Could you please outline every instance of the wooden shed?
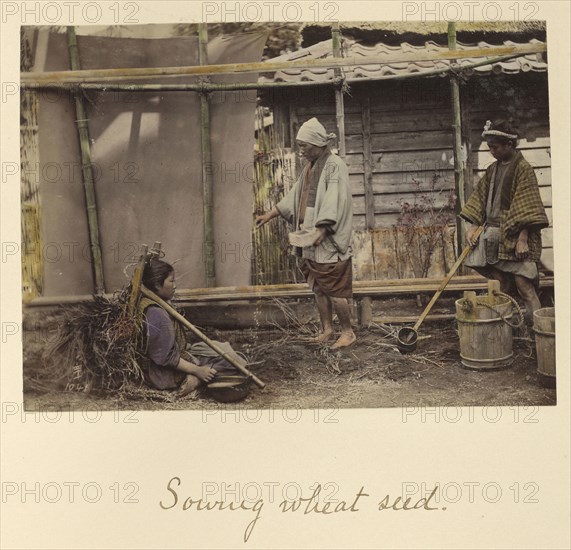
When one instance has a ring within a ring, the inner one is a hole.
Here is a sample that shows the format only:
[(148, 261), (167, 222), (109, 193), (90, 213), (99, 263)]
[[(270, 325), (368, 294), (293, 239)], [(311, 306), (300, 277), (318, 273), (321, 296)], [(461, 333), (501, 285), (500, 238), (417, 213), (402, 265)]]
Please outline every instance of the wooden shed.
[[(273, 60), (278, 61), (324, 60), (342, 57), (363, 61), (341, 68), (327, 67), (283, 69), (263, 74), (258, 82), (285, 82), (293, 86), (261, 91), (261, 110), (273, 116), (273, 124), (264, 133), (266, 141), (257, 156), (258, 171), (258, 198), (267, 205), (281, 196), (300, 169), (295, 156), (295, 136), (301, 123), (314, 116), (339, 137), (338, 151), (348, 165), (354, 202), (354, 264), (356, 280), (368, 280), (442, 276), (452, 264), (462, 243), (462, 226), (458, 223), (456, 214), (487, 166), (494, 161), (480, 135), (487, 120), (508, 119), (517, 126), (521, 137), (519, 147), (526, 158), (535, 168), (548, 217), (552, 220), (547, 64), (545, 54), (535, 53), (508, 58), (496, 57), (470, 57), (473, 52), (505, 46), (525, 47), (543, 44), (544, 32), (539, 24), (535, 33), (525, 35), (526, 42), (513, 42), (506, 31), (485, 34), (487, 41), (453, 44), (461, 53), (457, 60), (410, 61), (379, 63), (382, 59), (415, 58), (424, 59), (434, 53), (448, 51), (451, 37), (432, 35), (428, 42), (423, 34), (407, 33), (406, 40), (395, 44), (394, 35), (389, 43), (367, 41), (366, 31), (359, 37), (331, 38)], [(259, 232), (257, 236), (257, 262), (253, 274), (258, 284), (294, 282), (295, 272), (274, 234)], [(545, 269), (553, 270), (552, 227), (543, 231)], [(455, 139), (455, 104), (462, 123)], [(451, 81), (455, 81), (459, 94), (455, 102)]]

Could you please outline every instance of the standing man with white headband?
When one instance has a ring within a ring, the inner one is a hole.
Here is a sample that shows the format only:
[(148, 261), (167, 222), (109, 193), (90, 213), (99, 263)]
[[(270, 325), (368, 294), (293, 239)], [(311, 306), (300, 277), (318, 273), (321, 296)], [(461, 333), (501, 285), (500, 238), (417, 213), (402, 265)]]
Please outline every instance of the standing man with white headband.
[(341, 326), (341, 334), (331, 349), (347, 347), (357, 340), (351, 325), (351, 308), (348, 301), (352, 296), (352, 251), (351, 247), (352, 229), (352, 197), (349, 186), (348, 169), (345, 163), (330, 151), (328, 144), (335, 135), (326, 133), (325, 129), (315, 117), (301, 125), (296, 138), (300, 153), (307, 161), (298, 179), (290, 191), (271, 211), (256, 217), (256, 223), (259, 227), (276, 217), (281, 216), (291, 223), (295, 229), (319, 230), (313, 245), (295, 249), (296, 254), (302, 258), (301, 268), (315, 296), (323, 331), (317, 338), (318, 342), (325, 343), (333, 337), (333, 310), (337, 313)]
[(471, 224), (467, 231), (466, 238), (469, 244), (475, 244), (474, 235), (477, 226), (484, 224), (485, 228), (476, 247), (466, 259), (465, 264), (488, 278), (499, 280), (502, 292), (509, 293), (515, 281), (517, 290), (526, 305), (528, 325), (533, 323), (533, 312), (542, 306), (536, 292), (539, 281), (538, 263), (540, 259), (542, 247), (541, 230), (549, 225), (540, 195), (536, 176), (533, 168), (516, 149), (518, 141), (518, 134), (507, 122), (499, 121), (494, 124), (487, 120), (482, 136), (486, 141), (492, 155), (497, 161), (488, 167), (472, 195), (459, 215)]

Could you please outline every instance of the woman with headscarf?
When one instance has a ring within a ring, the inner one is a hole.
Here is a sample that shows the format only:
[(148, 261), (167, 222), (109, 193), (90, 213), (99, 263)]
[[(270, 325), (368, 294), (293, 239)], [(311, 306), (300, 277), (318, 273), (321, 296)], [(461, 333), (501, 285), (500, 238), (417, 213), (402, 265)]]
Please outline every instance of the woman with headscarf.
[(474, 234), (478, 225), (486, 226), (477, 246), (466, 259), (465, 264), (488, 278), (499, 280), (502, 292), (510, 292), (513, 282), (525, 304), (529, 323), (533, 322), (533, 312), (540, 308), (541, 304), (536, 292), (539, 280), (538, 264), (542, 251), (541, 229), (546, 228), (549, 224), (540, 195), (536, 176), (533, 168), (516, 148), (518, 143), (518, 134), (506, 121), (499, 121), (494, 124), (488, 120), (482, 134), (496, 162), (489, 166), (459, 215), (470, 223), (465, 237), (470, 245), (475, 245)]
[(351, 310), (348, 299), (352, 297), (352, 251), (351, 247), (352, 229), (352, 197), (349, 186), (348, 169), (345, 163), (337, 156), (331, 153), (328, 142), (336, 136), (328, 133), (316, 118), (311, 118), (300, 127), (296, 139), (300, 154), (307, 161), (298, 179), (288, 194), (268, 212), (255, 218), (256, 224), (260, 226), (281, 215), (297, 229), (316, 230), (316, 238), (312, 245), (293, 250), (302, 260), (300, 267), (315, 295), (323, 331), (317, 338), (318, 342), (326, 342), (334, 336), (333, 325), (333, 310), (337, 313), (341, 326), (341, 334), (331, 348), (336, 349), (351, 345), (356, 339), (351, 324)]

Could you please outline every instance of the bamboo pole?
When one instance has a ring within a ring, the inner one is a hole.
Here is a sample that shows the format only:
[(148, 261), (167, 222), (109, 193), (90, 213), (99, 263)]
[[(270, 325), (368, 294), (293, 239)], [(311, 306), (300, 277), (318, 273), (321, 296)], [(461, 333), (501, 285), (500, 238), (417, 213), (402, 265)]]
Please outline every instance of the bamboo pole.
[[(208, 93), (203, 91), (200, 96), (202, 163), (203, 207), (204, 247), (205, 269), (206, 287), (212, 287), (216, 285), (214, 245), (213, 193), (213, 180), (210, 119), (210, 109)], [(199, 38), (199, 65), (208, 65), (207, 47), (208, 41), (208, 33), (206, 24), (200, 23), (198, 28)]]
[[(457, 216), (456, 219), (456, 241), (457, 255), (462, 250), (463, 234), (463, 227), (459, 214), (465, 203), (465, 188), (463, 164), (462, 133), (462, 124), (459, 80), (456, 74), (450, 73), (451, 96), (453, 115), (454, 160), (454, 170), (456, 199), (455, 208)], [(455, 51), (457, 46), (456, 41), (456, 24), (453, 22), (448, 22), (448, 46), (451, 51)]]
[[(22, 82), (22, 88), (27, 89), (71, 89), (77, 87), (85, 90), (104, 91), (145, 92), (184, 91), (205, 92), (249, 90), (273, 89), (307, 87), (324, 87), (338, 85), (340, 79), (322, 81), (286, 82), (245, 82), (223, 83), (210, 83), (204, 82), (197, 84), (166, 83), (158, 84), (145, 83), (141, 84), (129, 84), (110, 82), (89, 83), (55, 82), (38, 83), (34, 82)], [(359, 79), (360, 82), (368, 79)]]
[[(91, 161), (90, 138), (89, 134), (88, 121), (83, 101), (81, 90), (75, 90), (74, 95), (78, 133), (82, 162), (82, 174), (86, 205), (92, 269), (94, 280), (95, 294), (101, 294), (105, 293), (102, 257), (99, 239), (99, 228), (92, 166)], [(74, 26), (67, 26), (67, 34), (68, 46), (71, 67), (74, 71), (80, 69), (80, 64), (76, 33)]]
[[(450, 281), (453, 276), (473, 247), (473, 245), (467, 245), (462, 252), (446, 276), (440, 284), (436, 292), (416, 322), (413, 328), (413, 331), (417, 331), (439, 297)], [(483, 226), (479, 226), (474, 235), (474, 239), (478, 239), (484, 228)]]
[[(340, 80), (340, 84), (335, 87), (335, 97), (336, 119), (338, 135), (338, 148), (340, 158), (345, 158), (346, 154), (345, 132), (344, 115), (344, 100), (342, 86), (344, 80)], [(338, 22), (334, 22), (332, 28), (332, 34), (333, 56), (336, 58), (342, 58), (341, 50), (340, 27)], [(342, 79), (341, 69), (337, 68), (335, 70), (335, 74), (337, 78)]]
[[(86, 90), (101, 91), (150, 92), (184, 91), (205, 92), (215, 91), (256, 90), (288, 88), (318, 87), (335, 86), (339, 84), (339, 79), (335, 79), (323, 81), (285, 82), (269, 82), (214, 84), (209, 83), (193, 84), (171, 84), (167, 83), (159, 84), (124, 84), (106, 81), (97, 83), (85, 83), (81, 82), (75, 83), (71, 81), (62, 82), (58, 81), (36, 82), (21, 81), (22, 89), (73, 89), (78, 88)], [(348, 84), (393, 80), (404, 80), (443, 75), (451, 71), (451, 67), (442, 68), (428, 71), (399, 74), (395, 75), (373, 76), (358, 78), (350, 78), (344, 80)], [(473, 63), (461, 65), (460, 69), (464, 72), (483, 66), (504, 62), (519, 57), (524, 54), (501, 56)], [(22, 80), (25, 75), (31, 73), (21, 73)]]
[(358, 66), (426, 61), (457, 60), (465, 58), (494, 57), (513, 57), (547, 52), (547, 44), (528, 44), (521, 46), (506, 46), (468, 50), (447, 50), (440, 52), (427, 51), (392, 55), (365, 57), (329, 58), (325, 59), (271, 62), (272, 61), (179, 67), (145, 68), (80, 70), (45, 72), (21, 73), (21, 83), (44, 83), (48, 82), (71, 83), (128, 80), (185, 76), (196, 76), (258, 72), (266, 72), (284, 69), (309, 68), (329, 68)]

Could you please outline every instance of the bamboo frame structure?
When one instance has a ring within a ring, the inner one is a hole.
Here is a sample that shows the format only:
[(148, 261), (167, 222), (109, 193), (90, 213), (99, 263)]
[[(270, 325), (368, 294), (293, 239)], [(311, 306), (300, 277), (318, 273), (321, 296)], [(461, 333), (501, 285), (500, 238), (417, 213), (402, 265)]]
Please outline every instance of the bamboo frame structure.
[[(209, 93), (219, 91), (250, 90), (335, 86), (336, 116), (339, 138), (339, 155), (345, 157), (345, 146), (343, 85), (388, 80), (406, 80), (412, 78), (423, 78), (450, 73), (454, 113), (454, 151), (456, 190), (461, 205), (463, 201), (464, 174), (461, 169), (462, 144), (459, 88), (456, 73), (463, 72), (526, 55), (547, 52), (546, 44), (484, 48), (473, 50), (456, 50), (454, 24), (449, 25), (449, 50), (442, 52), (425, 52), (388, 55), (368, 58), (356, 57), (341, 58), (339, 23), (335, 23), (332, 28), (333, 58), (282, 62), (264, 62), (209, 65), (206, 50), (208, 38), (206, 24), (199, 24), (199, 66), (179, 67), (80, 70), (74, 30), (74, 45), (70, 47), (70, 56), (73, 48), (76, 57), (70, 71), (35, 73), (21, 73), (21, 87), (28, 90), (59, 89), (71, 91), (75, 97), (83, 166), (96, 292), (104, 292), (102, 264), (89, 147), (89, 137), (84, 108), (80, 94), (86, 90), (103, 91), (149, 92), (188, 91), (200, 93), (204, 227), (205, 265), (206, 287), (214, 287), (216, 283), (214, 255), (212, 254), (214, 239), (213, 208), (213, 182), (211, 166), (210, 119)], [(274, 71), (280, 69), (313, 68), (334, 68), (335, 79), (315, 82), (257, 82), (216, 84), (208, 82), (207, 75)], [(482, 60), (464, 65), (455, 64), (430, 71), (395, 75), (345, 79), (341, 73), (343, 67), (416, 61), (459, 60), (467, 57), (471, 58), (486, 57)], [(199, 77), (199, 83), (126, 83), (121, 81), (187, 76)], [(367, 228), (374, 228), (374, 212), (371, 205), (367, 214)], [(460, 240), (461, 224), (456, 233)], [(370, 184), (370, 193), (372, 199), (372, 188)]]
[[(86, 205), (88, 228), (95, 292), (101, 295), (105, 291), (101, 249), (99, 239), (99, 227), (96, 202), (93, 171), (91, 161), (91, 154), (88, 121), (81, 90), (73, 92), (75, 103), (76, 119), (82, 162), (82, 174)], [(74, 26), (68, 26), (67, 31), (67, 38), (71, 69), (78, 70), (80, 65), (76, 34)]]
[[(456, 243), (457, 253), (459, 253), (462, 247), (463, 238), (462, 231), (463, 227), (461, 219), (458, 215), (465, 203), (465, 186), (462, 156), (462, 126), (459, 79), (456, 74), (450, 73), (451, 98), (453, 115), (454, 158), (454, 169), (456, 200), (455, 206), (456, 214)], [(456, 38), (456, 24), (453, 22), (448, 22), (448, 46), (451, 51), (455, 51), (457, 47)]]
[(366, 58), (360, 57), (335, 58), (293, 61), (241, 63), (177, 67), (110, 69), (79, 70), (32, 73), (21, 73), (21, 83), (25, 85), (31, 83), (67, 83), (76, 84), (92, 82), (110, 82), (124, 80), (146, 79), (183, 76), (228, 75), (237, 73), (266, 72), (284, 69), (319, 68), (338, 68), (376, 64), (386, 65), (391, 63), (448, 60), (456, 60), (468, 57), (472, 58), (496, 56), (501, 57), (514, 57), (547, 52), (547, 44), (530, 44), (521, 46), (507, 46), (469, 50), (461, 50), (438, 52), (426, 52), (399, 54)]
[[(337, 86), (341, 83), (341, 79), (335, 78), (331, 80), (310, 82), (266, 82), (213, 84), (209, 83), (191, 84), (172, 84), (168, 83), (156, 84), (129, 84), (110, 82), (77, 83), (71, 82), (50, 81), (42, 82), (24, 80), (25, 75), (33, 73), (21, 73), (21, 85), (22, 89), (40, 90), (49, 89), (68, 90), (77, 89), (99, 91), (150, 92), (186, 91), (203, 92), (250, 90), (279, 89), (283, 88), (326, 87)], [(428, 71), (382, 76), (342, 79), (346, 84), (353, 84), (378, 81), (399, 80), (405, 80), (443, 75), (452, 71), (466, 72), (482, 66), (491, 65), (510, 60), (528, 54), (516, 54), (500, 56), (456, 67), (445, 67)]]
[[(205, 277), (207, 287), (212, 287), (216, 285), (214, 246), (213, 181), (211, 139), (211, 120), (209, 98), (207, 92), (200, 92), (200, 99), (202, 166), (203, 208), (203, 225), (204, 235), (203, 240), (205, 264)], [(199, 35), (199, 65), (208, 65), (207, 47), (208, 41), (208, 31), (205, 23), (200, 23), (198, 31)]]

